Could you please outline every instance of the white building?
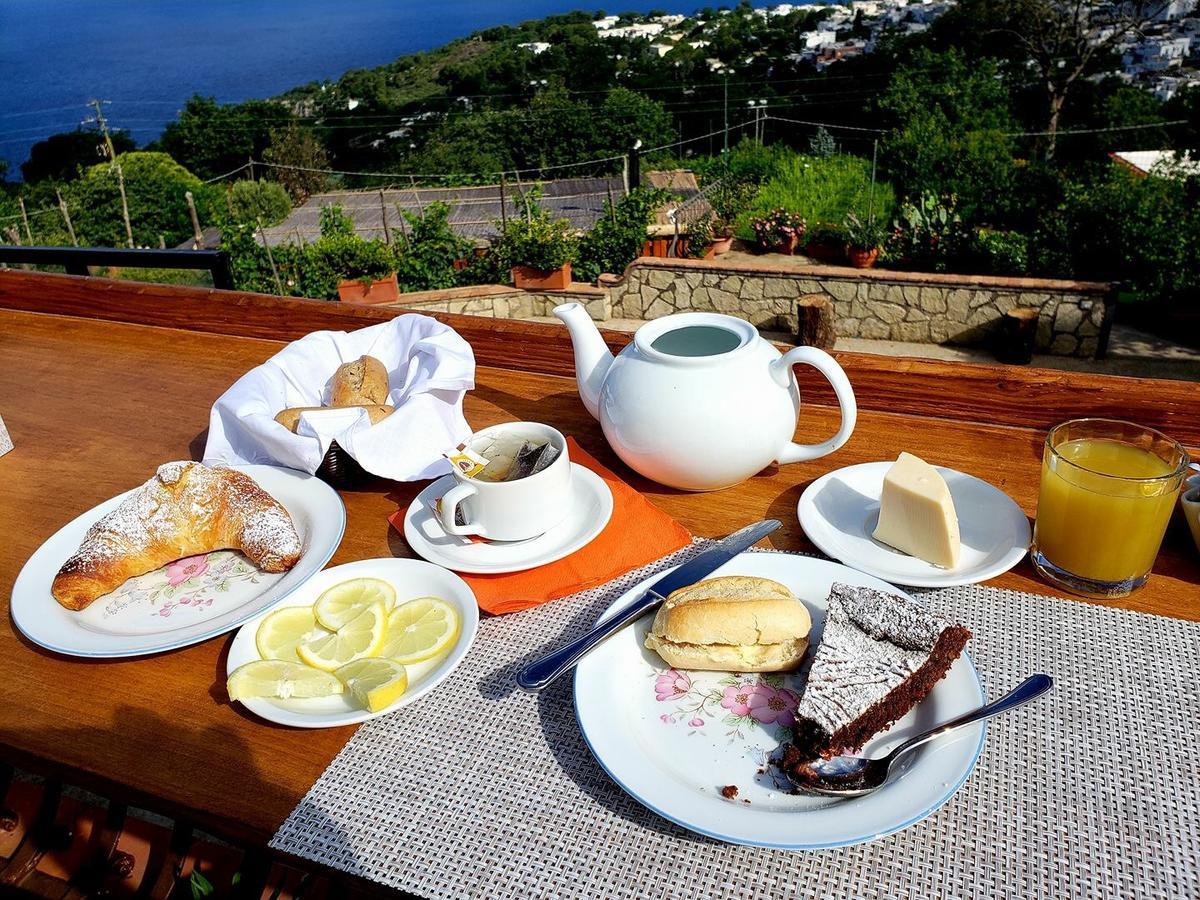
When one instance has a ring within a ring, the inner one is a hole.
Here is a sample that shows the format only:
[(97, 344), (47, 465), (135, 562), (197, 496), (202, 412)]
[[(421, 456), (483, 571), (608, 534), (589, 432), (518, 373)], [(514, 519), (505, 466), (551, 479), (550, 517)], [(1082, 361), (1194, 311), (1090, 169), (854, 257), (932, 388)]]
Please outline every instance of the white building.
[(611, 27), (601, 31), (599, 36), (604, 38), (619, 37), (634, 39), (644, 39), (649, 40), (657, 36), (664, 31), (666, 26), (657, 22), (645, 22), (619, 27)]
[(536, 56), (541, 54), (550, 49), (550, 44), (546, 42), (530, 42), (519, 44), (518, 46), (529, 51)]
[(619, 17), (615, 15), (610, 15), (597, 19), (593, 20), (593, 24), (597, 29), (602, 31), (610, 29), (617, 25)]

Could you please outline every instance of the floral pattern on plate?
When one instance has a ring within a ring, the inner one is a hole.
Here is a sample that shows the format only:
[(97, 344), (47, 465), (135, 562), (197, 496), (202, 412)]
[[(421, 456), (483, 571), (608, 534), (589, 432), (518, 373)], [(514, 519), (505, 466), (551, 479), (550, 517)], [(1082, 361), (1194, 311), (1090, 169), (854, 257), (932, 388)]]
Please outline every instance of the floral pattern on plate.
[(651, 672), (656, 702), (671, 704), (671, 711), (660, 714), (659, 719), (666, 725), (686, 724), (692, 735), (711, 722), (718, 722), (727, 729), (724, 734), (730, 743), (747, 741), (751, 733), (761, 729), (780, 741), (790, 739), (798, 700), (798, 693), (785, 685), (785, 676), (775, 673), (746, 673), (742, 674), (690, 673), (672, 668)]
[(167, 619), (174, 615), (210, 608), (219, 594), (228, 593), (235, 584), (259, 584), (262, 573), (239, 553), (231, 550), (221, 550), (178, 560), (147, 574), (130, 579), (106, 597), (103, 615), (106, 620), (136, 605), (144, 605), (149, 616), (160, 619)]

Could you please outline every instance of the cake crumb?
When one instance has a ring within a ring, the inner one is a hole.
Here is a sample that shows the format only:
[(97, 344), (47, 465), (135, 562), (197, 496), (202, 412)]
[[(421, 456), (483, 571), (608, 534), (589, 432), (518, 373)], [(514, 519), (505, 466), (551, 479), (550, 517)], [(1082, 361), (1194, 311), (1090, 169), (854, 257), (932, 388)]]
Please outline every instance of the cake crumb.
[(735, 785), (727, 785), (722, 787), (720, 792), (723, 797), (727, 799), (735, 799), (738, 794), (738, 787)]

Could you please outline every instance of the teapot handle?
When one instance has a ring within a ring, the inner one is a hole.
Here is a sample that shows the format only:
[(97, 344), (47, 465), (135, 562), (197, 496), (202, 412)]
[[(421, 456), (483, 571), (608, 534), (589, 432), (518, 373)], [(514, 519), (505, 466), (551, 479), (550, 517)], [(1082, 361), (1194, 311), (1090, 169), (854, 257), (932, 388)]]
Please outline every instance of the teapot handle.
[(857, 405), (849, 380), (841, 366), (827, 352), (815, 347), (804, 346), (794, 348), (769, 364), (772, 377), (783, 387), (789, 387), (793, 375), (791, 369), (797, 362), (813, 366), (830, 382), (838, 401), (841, 417), (841, 424), (837, 433), (829, 439), (817, 444), (805, 445), (789, 441), (777, 457), (777, 463), (784, 464), (812, 460), (836, 451), (848, 441), (856, 425)]

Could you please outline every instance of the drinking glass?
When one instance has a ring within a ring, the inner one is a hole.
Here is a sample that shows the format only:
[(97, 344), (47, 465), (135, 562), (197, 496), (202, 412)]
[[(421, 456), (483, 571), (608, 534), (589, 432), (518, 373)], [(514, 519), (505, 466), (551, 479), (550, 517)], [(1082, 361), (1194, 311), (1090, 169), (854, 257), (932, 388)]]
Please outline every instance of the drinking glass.
[(1045, 442), (1038, 507), (1031, 557), (1035, 567), (1046, 580), (1069, 591), (1096, 598), (1124, 597), (1146, 584), (1170, 519), (1190, 458), (1180, 444), (1154, 429), (1115, 420), (1089, 418), (1068, 421), (1050, 429)]

